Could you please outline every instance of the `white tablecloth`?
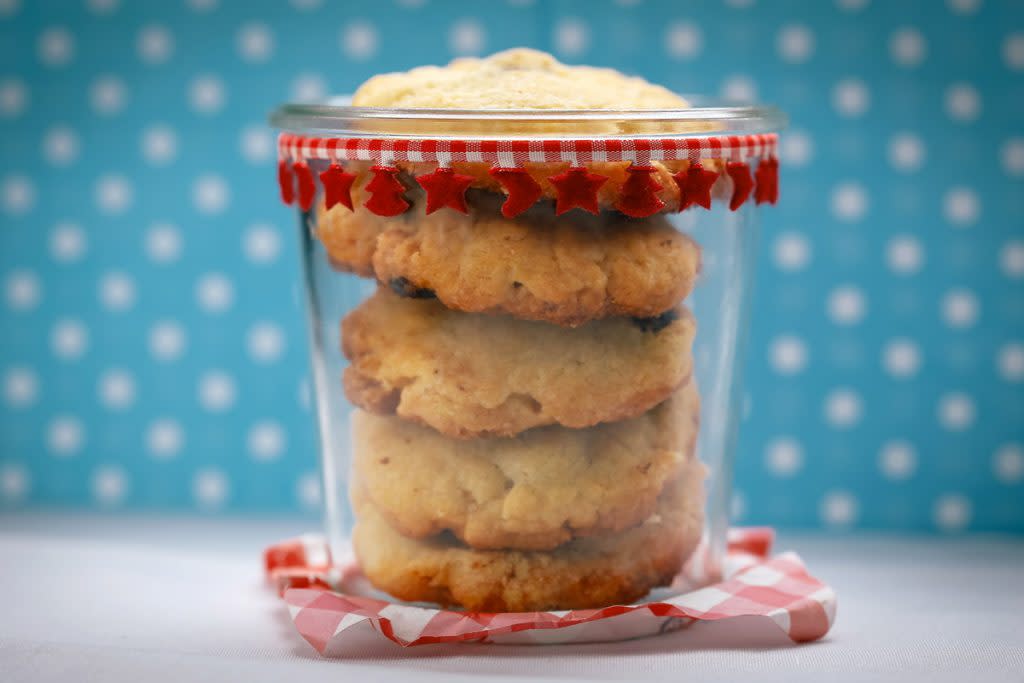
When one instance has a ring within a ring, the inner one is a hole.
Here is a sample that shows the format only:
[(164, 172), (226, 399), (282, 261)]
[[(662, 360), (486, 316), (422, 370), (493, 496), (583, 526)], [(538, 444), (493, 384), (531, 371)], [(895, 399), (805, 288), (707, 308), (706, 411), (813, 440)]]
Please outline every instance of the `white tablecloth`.
[(0, 681), (129, 681), (133, 683), (289, 681), (445, 681), (491, 677), (503, 680), (718, 680), (825, 681), (914, 680), (976, 682), (994, 680), (1024, 681), (1024, 539), (913, 539), (898, 537), (782, 537), (778, 547), (798, 550), (815, 573), (838, 589), (840, 616), (826, 641), (796, 647), (774, 637), (738, 642), (712, 625), (629, 643), (536, 647), (461, 645), (400, 649), (389, 644), (358, 659), (322, 660), (295, 632), (280, 601), (263, 585), (259, 556), (265, 545), (308, 529), (309, 522), (131, 519), (35, 515), (0, 517)]

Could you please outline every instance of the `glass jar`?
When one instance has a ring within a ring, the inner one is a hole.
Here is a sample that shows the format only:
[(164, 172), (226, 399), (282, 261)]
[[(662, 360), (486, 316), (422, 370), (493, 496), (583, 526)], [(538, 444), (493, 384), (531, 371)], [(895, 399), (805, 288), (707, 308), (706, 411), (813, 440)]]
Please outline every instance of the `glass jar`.
[(392, 110), (349, 107), (340, 101), (321, 105), (285, 105), (271, 119), (280, 130), (278, 178), (284, 202), (297, 206), (321, 459), (326, 531), (336, 559), (352, 551), (371, 584), (402, 600), (435, 602), (480, 611), (527, 611), (592, 607), (641, 599), (648, 591), (686, 576), (690, 584), (720, 577), (728, 521), (732, 466), (741, 411), (742, 368), (760, 207), (777, 199), (776, 135), (784, 116), (767, 107), (703, 107), (660, 111), (532, 111)]

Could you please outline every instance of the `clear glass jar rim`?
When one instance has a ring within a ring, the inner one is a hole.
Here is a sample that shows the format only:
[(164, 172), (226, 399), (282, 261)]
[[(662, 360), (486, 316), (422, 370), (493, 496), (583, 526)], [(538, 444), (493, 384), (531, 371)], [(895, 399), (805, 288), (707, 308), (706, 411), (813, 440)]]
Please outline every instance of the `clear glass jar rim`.
[(513, 110), (419, 109), (377, 108), (350, 106), (345, 98), (336, 98), (323, 103), (281, 105), (270, 116), (271, 125), (282, 130), (302, 134), (313, 133), (351, 137), (370, 136), (494, 139), (530, 137), (560, 138), (585, 137), (620, 138), (771, 133), (779, 130), (787, 124), (785, 113), (771, 105), (726, 105), (689, 97), (700, 105), (684, 109), (596, 110), (518, 109)]

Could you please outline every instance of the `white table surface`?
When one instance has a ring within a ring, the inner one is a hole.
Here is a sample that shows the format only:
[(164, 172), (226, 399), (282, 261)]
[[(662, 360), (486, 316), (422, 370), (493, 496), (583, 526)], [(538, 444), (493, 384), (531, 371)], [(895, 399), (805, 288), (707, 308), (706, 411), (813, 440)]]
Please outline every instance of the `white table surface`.
[(767, 680), (864, 681), (877, 680), (1024, 681), (1024, 538), (916, 539), (897, 537), (843, 537), (783, 536), (778, 547), (798, 550), (815, 574), (833, 584), (839, 595), (839, 616), (830, 637), (817, 643), (791, 647), (782, 636), (736, 641), (709, 625), (628, 643), (534, 647), (526, 646), (458, 645), (401, 649), (388, 643), (357, 658), (325, 660), (296, 634), (281, 603), (262, 581), (260, 555), (265, 545), (309, 529), (309, 522), (137, 519), (37, 515), (0, 517), (0, 681), (129, 681), (133, 683), (277, 681), (449, 681), (462, 679), (539, 680)]

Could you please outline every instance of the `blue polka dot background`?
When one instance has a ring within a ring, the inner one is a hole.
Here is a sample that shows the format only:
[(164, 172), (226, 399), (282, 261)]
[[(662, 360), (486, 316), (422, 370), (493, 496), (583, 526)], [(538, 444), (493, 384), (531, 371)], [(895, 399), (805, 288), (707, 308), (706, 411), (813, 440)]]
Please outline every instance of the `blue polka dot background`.
[(276, 104), (350, 91), (374, 73), (523, 45), (551, 51), (565, 61), (614, 66), (681, 91), (776, 103), (792, 117), (781, 141), (782, 201), (765, 215), (733, 511), (737, 522), (797, 527), (1024, 532), (1024, 6), (1013, 0), (838, 0), (809, 3), (794, 0), (493, 2), (389, 1), (375, 3), (83, 0), (0, 1), (0, 510), (43, 506), (218, 513), (310, 512), (318, 505), (317, 467), (292, 211), (279, 204), (274, 183), (275, 147), (265, 116)]

